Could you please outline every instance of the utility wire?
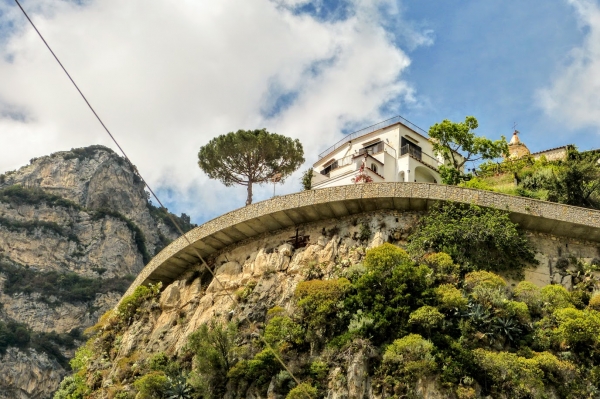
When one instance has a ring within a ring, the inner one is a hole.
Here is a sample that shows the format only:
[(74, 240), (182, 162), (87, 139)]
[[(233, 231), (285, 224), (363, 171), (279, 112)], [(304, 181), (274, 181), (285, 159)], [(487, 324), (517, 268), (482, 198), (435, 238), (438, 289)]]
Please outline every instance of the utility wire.
[[(49, 45), (19, 2), (18, 0), (15, 0), (15, 2), (52, 55), (69, 79), (83, 99), (103, 128), (115, 144), (119, 149), (134, 171), (137, 174), (161, 207), (165, 208), (163, 204), (150, 186), (141, 175), (141, 174), (133, 164), (128, 156), (104, 123), (66, 69)], [(184, 237), (188, 244), (194, 251), (196, 255), (203, 265), (211, 274), (214, 280), (217, 281), (228, 297), (234, 304), (234, 310), (239, 307), (238, 301), (228, 292), (223, 284), (218, 278), (214, 272), (208, 265), (181, 228), (171, 213), (167, 212), (167, 215), (176, 227), (180, 235)], [(259, 334), (259, 337), (265, 346), (269, 348), (278, 361), (290, 375), (299, 386), (301, 384), (271, 345)]]

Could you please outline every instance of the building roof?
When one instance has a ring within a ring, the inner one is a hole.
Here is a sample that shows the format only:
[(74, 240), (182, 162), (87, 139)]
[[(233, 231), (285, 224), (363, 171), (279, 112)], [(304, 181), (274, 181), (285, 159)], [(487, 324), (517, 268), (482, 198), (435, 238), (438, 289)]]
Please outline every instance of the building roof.
[(523, 145), (518, 136), (518, 134), (519, 132), (515, 130), (511, 139), (508, 145)]
[(562, 146), (548, 149), (540, 151), (533, 153), (530, 154), (532, 155), (536, 155), (541, 154), (552, 151), (560, 149), (572, 147), (574, 145), (570, 144), (569, 144)]
[[(427, 140), (429, 138), (425, 135), (428, 134), (421, 128), (399, 115), (394, 117), (367, 127), (346, 135), (342, 139), (319, 154), (319, 160), (334, 152), (344, 144), (350, 141), (389, 127), (395, 125), (400, 124), (411, 130), (411, 131)], [(421, 134), (417, 131), (423, 132)]]

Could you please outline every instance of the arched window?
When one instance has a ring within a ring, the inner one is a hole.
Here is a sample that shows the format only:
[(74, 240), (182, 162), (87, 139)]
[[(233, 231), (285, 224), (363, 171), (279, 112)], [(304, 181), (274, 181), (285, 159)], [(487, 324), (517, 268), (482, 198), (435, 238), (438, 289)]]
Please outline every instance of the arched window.
[(374, 172), (377, 173), (377, 165), (375, 163), (371, 163), (370, 169)]

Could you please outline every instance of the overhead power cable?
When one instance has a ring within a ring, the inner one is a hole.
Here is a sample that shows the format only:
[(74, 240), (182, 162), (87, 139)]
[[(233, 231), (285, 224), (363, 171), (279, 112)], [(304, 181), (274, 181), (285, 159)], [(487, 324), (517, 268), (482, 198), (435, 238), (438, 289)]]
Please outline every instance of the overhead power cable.
[[(140, 178), (144, 184), (161, 207), (166, 209), (158, 197), (134, 165), (114, 136), (107, 127), (74, 80), (44, 38), (18, 0), (15, 0), (15, 2), (54, 58), (60, 66), (96, 118), (126, 159), (135, 172)], [(227, 296), (234, 304), (234, 309), (238, 308), (239, 304), (218, 278), (212, 269), (208, 265), (197, 249), (193, 246), (191, 241), (186, 235), (171, 213), (167, 212), (168, 216), (177, 229), (180, 235), (186, 240), (188, 244), (194, 251), (201, 263), (211, 274), (214, 280), (217, 281), (221, 288), (225, 292)], [(259, 336), (264, 345), (269, 348), (275, 357), (282, 366), (290, 375), (297, 385), (301, 385), (299, 381), (271, 345), (265, 340), (263, 336)]]

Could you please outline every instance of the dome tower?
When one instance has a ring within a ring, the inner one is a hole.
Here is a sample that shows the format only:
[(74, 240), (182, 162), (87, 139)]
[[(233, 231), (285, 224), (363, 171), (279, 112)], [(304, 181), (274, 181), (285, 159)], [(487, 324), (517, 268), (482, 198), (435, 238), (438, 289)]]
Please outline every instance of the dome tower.
[(515, 130), (511, 139), (508, 144), (509, 148), (509, 155), (508, 159), (514, 160), (515, 159), (519, 159), (530, 154), (530, 151), (524, 143), (518, 138), (519, 131)]

